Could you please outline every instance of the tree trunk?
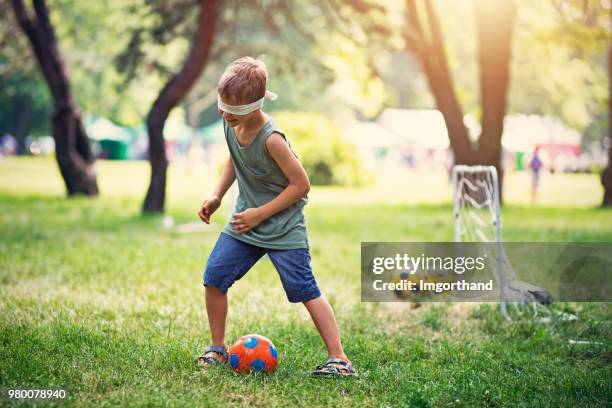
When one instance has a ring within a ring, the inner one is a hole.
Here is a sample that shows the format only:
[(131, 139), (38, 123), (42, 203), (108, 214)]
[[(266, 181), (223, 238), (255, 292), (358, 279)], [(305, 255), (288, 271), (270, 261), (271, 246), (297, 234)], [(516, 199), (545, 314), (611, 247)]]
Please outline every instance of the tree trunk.
[(437, 107), (443, 115), (449, 136), (450, 145), (454, 155), (455, 164), (474, 164), (476, 160), (469, 138), (467, 129), (463, 122), (463, 112), (455, 93), (451, 76), (443, 45), (442, 35), (437, 14), (430, 0), (426, 0), (426, 11), (429, 30), (421, 24), (415, 0), (407, 0), (407, 7), (408, 17), (410, 25), (411, 35), (407, 42), (412, 51), (416, 54), (423, 68)]
[(475, 10), (478, 29), (479, 59), (481, 74), (482, 131), (479, 137), (477, 149), (472, 148), (467, 129), (463, 122), (463, 113), (455, 92), (444, 49), (444, 43), (438, 17), (431, 0), (424, 0), (427, 24), (422, 24), (415, 0), (406, 0), (406, 8), (409, 25), (406, 39), (408, 49), (415, 54), (421, 63), (437, 107), (443, 115), (449, 135), (450, 145), (455, 157), (455, 164), (463, 164), (472, 165), (479, 164), (495, 166), (498, 172), (501, 198), (503, 174), (501, 163), (501, 139), (506, 108), (506, 98), (509, 76), (510, 47), (515, 15), (515, 3), (511, 0), (492, 2), (488, 0), (476, 0)]
[(14, 103), (17, 108), (15, 113), (17, 116), (16, 121), (15, 134), (14, 133), (17, 143), (17, 154), (22, 155), (26, 153), (26, 139), (31, 128), (32, 105), (30, 98), (22, 96), (16, 96)]
[[(609, 45), (608, 50), (608, 68), (609, 90), (609, 94), (608, 107), (609, 111), (608, 128), (608, 164), (601, 177), (601, 182), (604, 188), (604, 195), (602, 203), (602, 206), (607, 207), (612, 206), (612, 45)], [(611, 20), (612, 18), (612, 9), (611, 7), (610, 12)]]
[(58, 48), (54, 31), (49, 19), (48, 10), (44, 0), (33, 0), (35, 17), (30, 17), (22, 0), (11, 0), (18, 23), (30, 41), (39, 66), (53, 97), (54, 109), (52, 120), (52, 130), (55, 143), (55, 152), (57, 161), (69, 195), (82, 194), (93, 196), (99, 194), (94, 168), (94, 159), (88, 139), (84, 129), (80, 115), (74, 103), (71, 88)]
[(516, 7), (513, 0), (502, 0), (494, 2), (487, 0), (475, 0), (474, 9), (476, 18), (479, 52), (482, 122), (482, 130), (478, 140), (478, 150), (477, 154), (479, 164), (496, 166), (500, 190), (500, 200), (503, 184), (502, 147), (501, 140), (503, 132), (503, 124), (506, 111), (506, 98), (509, 79), (509, 67), (511, 52), (511, 42), (516, 12)]
[(152, 106), (147, 118), (147, 125), (149, 140), (149, 159), (151, 166), (151, 177), (149, 187), (143, 205), (143, 213), (163, 213), (165, 201), (166, 178), (168, 162), (165, 149), (165, 143), (163, 135), (163, 127), (170, 112), (184, 96), (197, 78), (206, 64), (214, 36), (217, 11), (217, 0), (201, 0), (197, 31), (189, 54), (181, 70), (169, 80), (162, 90)]

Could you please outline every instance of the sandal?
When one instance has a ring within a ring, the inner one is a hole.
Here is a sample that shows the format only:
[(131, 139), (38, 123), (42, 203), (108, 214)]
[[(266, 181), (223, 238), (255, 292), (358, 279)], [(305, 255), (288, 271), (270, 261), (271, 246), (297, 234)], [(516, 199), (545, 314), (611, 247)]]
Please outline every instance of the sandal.
[[(227, 364), (228, 360), (228, 354), (224, 346), (213, 345), (206, 348), (203, 354), (195, 359), (195, 364), (202, 366), (211, 366), (217, 364)], [(223, 362), (207, 354), (212, 353), (210, 352), (215, 353), (224, 358)]]
[(315, 371), (312, 372), (312, 375), (317, 376), (324, 376), (328, 375), (335, 376), (347, 376), (358, 377), (358, 374), (351, 364), (341, 359), (337, 358), (329, 358), (326, 362), (316, 367)]

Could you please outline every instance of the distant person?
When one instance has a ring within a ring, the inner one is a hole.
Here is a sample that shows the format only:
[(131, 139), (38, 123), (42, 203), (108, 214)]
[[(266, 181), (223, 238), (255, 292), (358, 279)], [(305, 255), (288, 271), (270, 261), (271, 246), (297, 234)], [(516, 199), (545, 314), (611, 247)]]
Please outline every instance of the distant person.
[(542, 160), (539, 154), (539, 146), (535, 149), (529, 165), (532, 175), (532, 184), (531, 188), (532, 202), (535, 202), (537, 198), (540, 180), (540, 175), (543, 164)]
[(415, 166), (415, 157), (413, 152), (411, 148), (408, 148), (403, 150), (401, 157), (403, 164), (410, 168), (414, 168)]
[(6, 133), (0, 139), (0, 156), (11, 156), (16, 154), (18, 145), (17, 140), (12, 134)]
[(263, 255), (267, 254), (278, 272), (289, 303), (304, 303), (327, 349), (328, 359), (313, 371), (314, 375), (355, 376), (356, 372), (343, 349), (334, 313), (327, 299), (321, 294), (311, 268), (309, 245), (303, 209), (307, 201), (307, 194), (310, 188), (308, 176), (286, 137), (269, 115), (261, 111), (265, 97), (276, 97), (266, 90), (267, 70), (263, 62), (246, 56), (233, 62), (227, 67), (218, 84), (218, 108), (223, 120), (224, 132), (230, 155), (211, 197), (202, 204), (198, 214), (203, 222), (209, 223), (211, 215), (219, 208), (222, 199), (234, 181), (238, 182), (239, 194), (233, 217), (223, 229), (208, 259), (204, 274), (205, 300), (212, 341), (196, 362), (203, 366), (225, 363), (229, 360), (225, 343), (225, 331), (228, 302), (227, 295), (228, 289), (246, 274)]
[(445, 167), (447, 174), (449, 182), (452, 183), (452, 178), (453, 168), (455, 164), (455, 156), (452, 150), (449, 145), (449, 147), (446, 151), (445, 162)]

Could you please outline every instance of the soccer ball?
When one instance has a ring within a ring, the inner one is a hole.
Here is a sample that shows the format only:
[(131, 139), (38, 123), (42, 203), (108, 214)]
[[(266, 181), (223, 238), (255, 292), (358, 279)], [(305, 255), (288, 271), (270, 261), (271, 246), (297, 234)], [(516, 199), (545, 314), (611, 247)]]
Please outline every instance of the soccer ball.
[(241, 337), (233, 344), (229, 351), (229, 363), (233, 370), (239, 373), (248, 373), (252, 371), (261, 372), (261, 371), (270, 372), (276, 368), (278, 360), (278, 355), (277, 350), (271, 341), (263, 336), (255, 334), (251, 334)]

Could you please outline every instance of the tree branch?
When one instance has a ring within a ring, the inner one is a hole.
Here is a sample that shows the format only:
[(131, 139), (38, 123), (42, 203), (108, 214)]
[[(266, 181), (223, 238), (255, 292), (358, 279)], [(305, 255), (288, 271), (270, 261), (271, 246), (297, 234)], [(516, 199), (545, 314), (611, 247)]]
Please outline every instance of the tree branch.
[(12, 0), (13, 9), (17, 20), (19, 24), (29, 35), (33, 35), (34, 30), (33, 23), (31, 19), (28, 14), (27, 10), (22, 0)]
[(426, 13), (429, 26), (431, 45), (436, 51), (438, 51), (443, 58), (446, 65), (446, 59), (443, 44), (442, 34), (437, 14), (430, 0), (425, 0)]
[(53, 31), (50, 23), (48, 10), (45, 3), (45, 0), (33, 0), (34, 9), (37, 17), (38, 23), (41, 29), (45, 30), (45, 35), (53, 35)]
[(360, 0), (345, 0), (346, 5), (347, 4), (356, 11), (360, 13), (367, 13), (372, 10), (376, 10), (384, 12), (385, 11), (384, 7), (379, 5), (370, 3), (366, 1)]
[(407, 0), (406, 3), (407, 14), (408, 22), (411, 28), (416, 34), (420, 36), (423, 41), (426, 41), (423, 35), (423, 31), (415, 0)]
[(424, 60), (428, 47), (428, 43), (423, 33), (423, 29), (421, 24), (419, 15), (415, 0), (406, 0), (406, 21), (407, 19), (406, 29), (404, 33), (404, 37), (406, 41), (406, 46), (407, 50), (412, 52), (417, 55), (419, 59)]
[(143, 212), (163, 212), (165, 199), (166, 177), (168, 162), (166, 154), (163, 133), (163, 128), (169, 113), (189, 90), (209, 60), (210, 52), (216, 32), (218, 5), (218, 0), (200, 0), (200, 11), (198, 15), (196, 33), (192, 41), (190, 50), (180, 70), (166, 83), (153, 104), (147, 117), (147, 127), (149, 139), (149, 159), (151, 166), (151, 178), (143, 206)]
[(429, 41), (425, 38), (424, 29), (420, 20), (415, 0), (406, 0), (406, 7), (407, 19), (410, 26), (409, 30), (413, 44), (421, 48), (421, 52), (416, 55), (419, 59), (438, 109), (443, 115), (449, 134), (450, 144), (455, 155), (455, 162), (465, 164), (473, 162), (473, 154), (467, 130), (463, 122), (463, 113), (455, 94), (453, 83), (442, 43), (442, 34), (440, 29), (437, 15), (430, 1), (426, 0), (426, 10), (430, 33), (433, 41)]

